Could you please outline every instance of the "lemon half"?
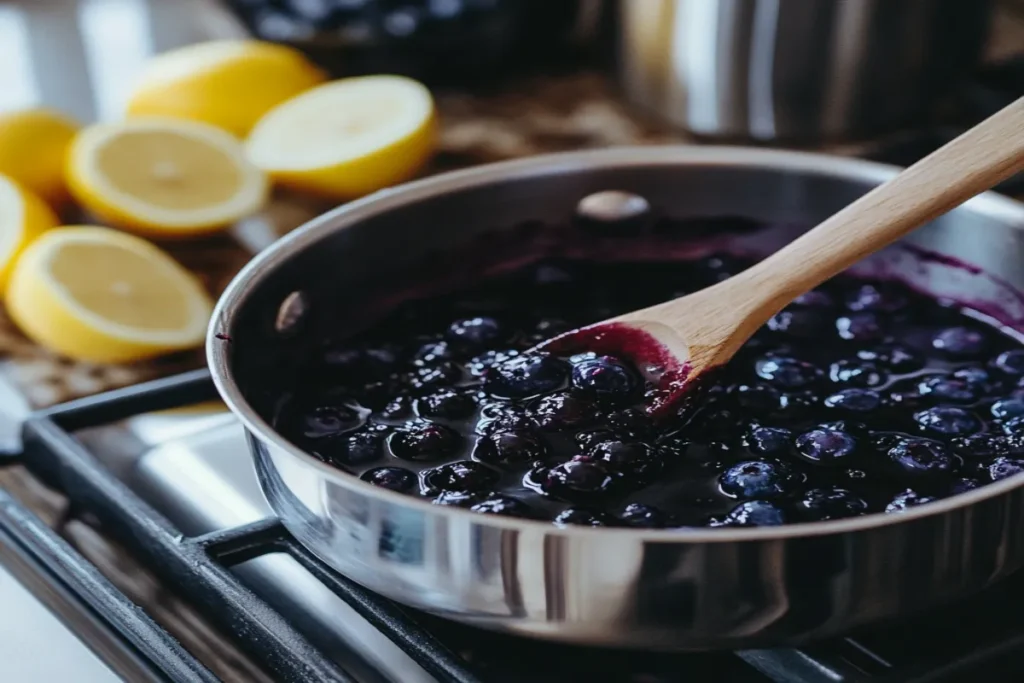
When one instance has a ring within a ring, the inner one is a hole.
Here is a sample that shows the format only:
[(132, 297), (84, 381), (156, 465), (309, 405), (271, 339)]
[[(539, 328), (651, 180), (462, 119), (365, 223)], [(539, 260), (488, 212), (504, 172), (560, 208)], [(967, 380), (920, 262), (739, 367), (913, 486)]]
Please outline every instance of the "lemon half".
[(274, 108), (254, 128), (246, 144), (250, 160), (282, 185), (335, 199), (354, 198), (409, 179), (430, 159), (435, 146), (436, 122), (434, 102), (428, 89), (417, 81), (397, 76), (366, 76), (339, 80), (316, 87)]
[(45, 231), (58, 225), (58, 218), (41, 199), (5, 176), (0, 175), (0, 294), (6, 287), (12, 266), (25, 247)]
[(68, 184), (76, 199), (94, 215), (111, 225), (159, 237), (187, 236), (219, 229), (259, 210), (267, 199), (268, 183), (265, 175), (246, 160), (243, 147), (234, 137), (212, 126), (196, 122), (170, 119), (137, 119), (118, 123), (97, 124), (82, 131), (72, 143), (67, 162)]
[(197, 279), (158, 247), (141, 238), (108, 228), (84, 226), (56, 228), (45, 233), (25, 249), (12, 271), (5, 298), (9, 315), (23, 332), (35, 342), (72, 359), (95, 362), (129, 362), (201, 345), (213, 307), (210, 298)]
[(79, 127), (76, 122), (56, 112), (39, 108), (0, 114), (0, 173), (10, 177), (54, 207), (59, 207), (69, 199), (64, 177), (64, 163), (67, 150)]
[(325, 75), (299, 51), (282, 45), (252, 40), (226, 40), (194, 44), (164, 53), (152, 59), (145, 69), (138, 85), (130, 96), (127, 111), (128, 116), (168, 116), (201, 121), (224, 129), (243, 138), (258, 120), (272, 107), (325, 80)]

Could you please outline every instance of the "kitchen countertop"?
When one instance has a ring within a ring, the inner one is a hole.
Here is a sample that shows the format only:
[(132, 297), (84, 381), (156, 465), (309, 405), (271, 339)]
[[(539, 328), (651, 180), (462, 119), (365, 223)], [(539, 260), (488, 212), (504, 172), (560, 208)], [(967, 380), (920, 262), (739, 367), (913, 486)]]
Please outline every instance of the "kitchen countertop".
[[(187, 18), (188, 12), (210, 13), (209, 0), (0, 0), (0, 110), (44, 101), (86, 120), (116, 112), (132, 71), (146, 54), (203, 37)], [(614, 145), (687, 142), (689, 138), (631, 111), (615, 97), (614, 89), (601, 74), (585, 72), (567, 76), (526, 78), (490, 95), (437, 93), (443, 125), (440, 150), (429, 173), (546, 152)], [(226, 641), (126, 555), (86, 524), (64, 518), (63, 501), (18, 470), (0, 471), (0, 485), (13, 490), (50, 521), (136, 601), (148, 609), (227, 682), (265, 680)], [(18, 412), (202, 366), (203, 358), (199, 351), (139, 364), (102, 366), (71, 362), (55, 356), (29, 342), (0, 313), (0, 354), (7, 359), (2, 368), (10, 387), (25, 397), (24, 406), (4, 410), (15, 417)], [(201, 276), (213, 294), (218, 294), (256, 249), (329, 207), (280, 194), (264, 215), (227, 234), (196, 243), (168, 245), (173, 254)], [(1004, 12), (996, 26), (989, 56), (1000, 57), (1024, 44), (1024, 17)], [(201, 31), (216, 36), (232, 35), (239, 29), (222, 15), (215, 15)], [(861, 147), (849, 144), (829, 150), (840, 153), (856, 153)], [(117, 58), (117, 49), (129, 58)]]

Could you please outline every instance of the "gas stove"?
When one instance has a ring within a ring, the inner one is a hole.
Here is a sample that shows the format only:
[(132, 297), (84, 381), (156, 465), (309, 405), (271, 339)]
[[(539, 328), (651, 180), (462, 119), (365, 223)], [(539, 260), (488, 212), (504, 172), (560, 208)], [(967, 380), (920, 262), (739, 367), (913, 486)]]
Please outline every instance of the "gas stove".
[[(821, 683), (1015, 681), (1023, 675), (1024, 619), (1015, 607), (1024, 596), (1024, 577), (1015, 577), (967, 602), (897, 623), (803, 647), (712, 653), (641, 653), (558, 645), (481, 631), (396, 605), (335, 574), (295, 542), (274, 517), (259, 489), (241, 425), (217, 401), (207, 372), (199, 371), (63, 405), (33, 415), (23, 424), (24, 452), (7, 457), (68, 497), (74, 507), (85, 512), (231, 638), (277, 681), (378, 683), (463, 682), (496, 683), (590, 680), (630, 683), (735, 682)], [(74, 678), (52, 678), (81, 681), (129, 680), (213, 681), (217, 679), (150, 617), (136, 608), (82, 557), (25, 508), (0, 491), (0, 565), (29, 579), (37, 596), (62, 598), (44, 603), (64, 621), (62, 651), (82, 653)], [(0, 669), (0, 681), (43, 680), (9, 675)], [(83, 677), (89, 666), (102, 673)], [(0, 570), (0, 590), (8, 579)]]

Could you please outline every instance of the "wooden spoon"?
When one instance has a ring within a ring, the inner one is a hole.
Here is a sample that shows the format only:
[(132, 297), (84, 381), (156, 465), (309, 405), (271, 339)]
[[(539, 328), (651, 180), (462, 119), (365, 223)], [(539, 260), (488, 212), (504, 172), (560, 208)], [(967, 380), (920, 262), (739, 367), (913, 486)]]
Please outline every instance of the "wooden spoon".
[(750, 336), (790, 302), (864, 258), (996, 184), (1024, 169), (1024, 99), (1023, 97), (850, 204), (779, 251), (745, 271), (701, 291), (560, 335), (537, 348), (563, 354), (585, 350), (629, 357), (658, 388), (647, 410), (655, 415), (667, 412), (701, 382), (694, 382), (710, 370), (728, 362)]

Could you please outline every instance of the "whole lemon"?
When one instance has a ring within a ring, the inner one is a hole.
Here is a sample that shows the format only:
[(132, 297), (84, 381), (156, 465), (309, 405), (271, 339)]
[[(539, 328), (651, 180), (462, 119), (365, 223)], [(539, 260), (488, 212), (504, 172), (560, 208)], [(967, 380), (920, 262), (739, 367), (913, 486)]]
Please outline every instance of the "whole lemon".
[(35, 108), (0, 114), (0, 173), (13, 180), (54, 207), (60, 207), (69, 197), (63, 174), (65, 155), (79, 127), (76, 122), (56, 112), (42, 108)]
[(325, 80), (326, 76), (299, 51), (286, 46), (254, 40), (225, 40), (194, 44), (164, 53), (152, 59), (144, 69), (141, 80), (130, 95), (127, 110), (128, 116), (162, 116), (198, 120), (224, 129), (239, 137), (245, 137), (258, 120), (270, 109)]

